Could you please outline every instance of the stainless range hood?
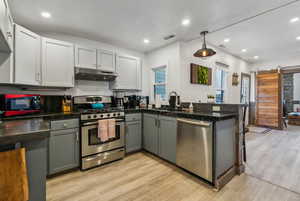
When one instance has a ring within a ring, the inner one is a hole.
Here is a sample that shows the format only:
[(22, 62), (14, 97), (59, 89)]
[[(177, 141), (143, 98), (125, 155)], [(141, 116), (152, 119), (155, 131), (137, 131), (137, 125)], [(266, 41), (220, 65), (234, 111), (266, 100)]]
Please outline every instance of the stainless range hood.
[(91, 69), (79, 68), (75, 68), (75, 79), (78, 80), (84, 80), (101, 81), (113, 81), (116, 79), (117, 75), (118, 74), (106, 72), (96, 69)]

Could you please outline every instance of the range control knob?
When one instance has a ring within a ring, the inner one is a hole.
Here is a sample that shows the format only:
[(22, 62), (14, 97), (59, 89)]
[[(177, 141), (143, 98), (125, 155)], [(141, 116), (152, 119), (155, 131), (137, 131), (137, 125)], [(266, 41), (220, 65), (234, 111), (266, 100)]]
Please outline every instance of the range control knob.
[(116, 115), (120, 116), (120, 113), (119, 113)]
[(116, 116), (115, 112), (113, 115), (114, 116)]
[(100, 115), (101, 118), (103, 118), (103, 115)]
[(97, 118), (97, 115), (92, 116), (95, 118)]
[(110, 117), (110, 114), (107, 114), (107, 117)]
[(86, 117), (89, 119), (92, 117), (89, 115)]

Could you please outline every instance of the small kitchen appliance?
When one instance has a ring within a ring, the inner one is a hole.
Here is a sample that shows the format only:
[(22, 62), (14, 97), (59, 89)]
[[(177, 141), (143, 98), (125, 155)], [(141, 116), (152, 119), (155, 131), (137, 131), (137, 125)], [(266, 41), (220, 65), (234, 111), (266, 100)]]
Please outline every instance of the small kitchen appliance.
[[(80, 137), (81, 145), (81, 152), (80, 156), (81, 160), (81, 170), (85, 170), (110, 162), (124, 158), (125, 154), (125, 116), (124, 111), (118, 108), (112, 106), (112, 98), (108, 96), (74, 96), (73, 99), (73, 110), (80, 113), (80, 125), (81, 133)], [(115, 130), (115, 137), (104, 142), (98, 137), (98, 120), (102, 120), (105, 119), (114, 119), (116, 123)], [(102, 108), (95, 108), (95, 105), (102, 105)]]
[(180, 96), (178, 96), (178, 95), (175, 91), (171, 91), (173, 92), (170, 92), (169, 97), (169, 105), (171, 109), (175, 109), (179, 107), (180, 107)]
[(41, 106), (40, 95), (24, 94), (2, 94), (4, 95), (0, 95), (0, 109), (3, 113), (3, 117), (14, 116), (23, 115), (27, 114), (38, 113), (41, 111)]

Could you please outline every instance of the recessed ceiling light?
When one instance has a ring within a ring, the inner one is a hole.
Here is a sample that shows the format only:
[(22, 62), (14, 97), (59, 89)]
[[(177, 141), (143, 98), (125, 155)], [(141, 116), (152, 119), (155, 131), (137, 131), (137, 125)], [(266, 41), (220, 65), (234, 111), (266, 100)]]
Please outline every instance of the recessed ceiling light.
[(295, 38), (297, 39), (295, 40), (300, 40), (300, 36), (299, 36)]
[(290, 23), (294, 23), (298, 21), (299, 21), (299, 17), (295, 17), (291, 19), (290, 18)]
[(51, 14), (48, 12), (41, 12), (41, 16), (45, 18), (51, 18)]
[(259, 59), (259, 56), (254, 56), (254, 59)]
[(142, 41), (146, 44), (149, 44), (150, 42), (150, 40), (149, 39), (145, 39)]
[(230, 38), (225, 38), (224, 41), (226, 43), (230, 42)]
[(247, 52), (247, 49), (242, 49), (241, 51), (243, 52)]
[(183, 19), (181, 24), (184, 26), (186, 26), (190, 25), (190, 19)]

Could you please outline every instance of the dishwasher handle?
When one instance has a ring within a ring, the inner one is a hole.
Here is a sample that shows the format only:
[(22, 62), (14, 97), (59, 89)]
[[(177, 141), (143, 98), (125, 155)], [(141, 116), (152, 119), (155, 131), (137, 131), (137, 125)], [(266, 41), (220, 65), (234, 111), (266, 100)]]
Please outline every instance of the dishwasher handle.
[(180, 122), (189, 124), (199, 126), (206, 127), (210, 127), (212, 123), (210, 122), (200, 121), (196, 121), (188, 119), (184, 119), (178, 118), (177, 121)]

